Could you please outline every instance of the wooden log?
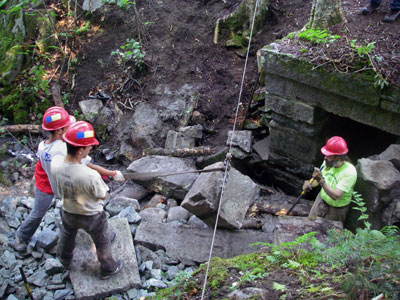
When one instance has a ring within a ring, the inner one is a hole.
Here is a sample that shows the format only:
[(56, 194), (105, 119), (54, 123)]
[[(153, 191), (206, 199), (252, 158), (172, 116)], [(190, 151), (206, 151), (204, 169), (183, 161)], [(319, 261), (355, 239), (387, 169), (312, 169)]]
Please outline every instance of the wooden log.
[(26, 124), (18, 124), (14, 125), (10, 125), (0, 126), (0, 134), (3, 134), (8, 132), (15, 133), (23, 133), (27, 132), (34, 133), (41, 133), (41, 127), (40, 125)]
[(264, 224), (265, 220), (261, 219), (245, 219), (242, 224), (241, 229), (261, 229)]
[(209, 155), (213, 153), (212, 149), (209, 147), (196, 147), (192, 148), (171, 149), (159, 148), (150, 148), (144, 149), (143, 154), (143, 156), (152, 155), (159, 155), (168, 156), (181, 157), (200, 156)]
[(64, 108), (64, 104), (61, 99), (61, 95), (60, 88), (59, 84), (56, 83), (52, 85), (51, 90), (52, 95), (54, 104), (57, 106)]

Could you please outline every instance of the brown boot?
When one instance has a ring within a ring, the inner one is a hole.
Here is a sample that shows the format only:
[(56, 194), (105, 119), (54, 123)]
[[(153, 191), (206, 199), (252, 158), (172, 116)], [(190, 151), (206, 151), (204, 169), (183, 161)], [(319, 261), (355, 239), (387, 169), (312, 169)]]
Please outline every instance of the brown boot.
[(383, 20), (383, 22), (390, 23), (391, 23), (395, 22), (396, 18), (400, 15), (400, 10), (395, 10), (391, 9), (385, 16)]
[(23, 240), (16, 235), (15, 234), (15, 238), (14, 249), (18, 252), (26, 252), (28, 244), (28, 243)]

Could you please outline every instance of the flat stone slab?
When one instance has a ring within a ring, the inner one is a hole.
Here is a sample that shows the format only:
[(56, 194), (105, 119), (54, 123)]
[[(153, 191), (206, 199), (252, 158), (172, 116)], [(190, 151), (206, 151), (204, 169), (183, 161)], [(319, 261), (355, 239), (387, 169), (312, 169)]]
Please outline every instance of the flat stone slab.
[(103, 299), (107, 296), (123, 292), (133, 288), (141, 288), (141, 282), (138, 269), (137, 260), (129, 225), (126, 218), (115, 218), (108, 220), (109, 230), (116, 232), (116, 238), (112, 244), (112, 254), (115, 260), (122, 259), (124, 262), (124, 267), (121, 272), (113, 276), (106, 280), (99, 279), (100, 268), (100, 264), (97, 258), (95, 246), (90, 236), (85, 232), (80, 229), (76, 241), (76, 245), (70, 272), (70, 277), (76, 299), (81, 300)]
[(321, 241), (325, 238), (327, 234), (329, 229), (343, 230), (343, 226), (342, 222), (338, 221), (333, 221), (325, 219), (319, 217), (313, 218), (303, 217), (279, 216), (275, 226), (274, 235), (274, 244), (280, 244), (286, 242), (290, 242), (303, 235), (315, 231), (316, 233), (315, 238)]
[[(207, 228), (203, 229), (186, 225), (170, 223), (142, 222), (138, 228), (135, 237), (135, 244), (140, 244), (151, 249), (164, 249), (169, 257), (177, 259), (185, 264), (202, 263), (208, 260), (213, 233), (213, 229)], [(257, 242), (262, 242), (271, 243), (273, 237), (271, 234), (253, 230), (241, 230), (235, 231), (221, 230), (217, 230), (213, 250), (213, 257), (230, 258), (242, 254), (251, 253), (261, 249), (261, 246), (250, 247), (249, 244)]]

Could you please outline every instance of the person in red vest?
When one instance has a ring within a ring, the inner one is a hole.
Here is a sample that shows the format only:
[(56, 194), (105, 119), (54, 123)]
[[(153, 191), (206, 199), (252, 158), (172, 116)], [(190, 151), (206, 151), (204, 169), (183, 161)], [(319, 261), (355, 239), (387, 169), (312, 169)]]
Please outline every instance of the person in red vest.
[[(35, 200), (34, 205), (30, 213), (16, 232), (13, 246), (16, 251), (21, 252), (26, 252), (29, 241), (38, 228), (44, 215), (51, 205), (54, 197), (54, 182), (52, 176), (50, 175), (51, 163), (54, 158), (58, 156), (64, 158), (67, 153), (66, 143), (62, 141), (62, 136), (66, 130), (75, 120), (74, 116), (70, 116), (66, 110), (57, 106), (53, 106), (46, 110), (43, 116), (42, 123), (42, 127), (45, 131), (49, 132), (49, 136), (47, 140), (41, 142), (38, 147), (37, 155), (39, 159), (35, 167), (34, 177), (35, 179)], [(88, 158), (84, 163), (96, 170), (101, 174), (112, 177), (117, 181), (123, 181), (124, 179), (120, 171), (111, 171), (96, 165), (90, 163)]]

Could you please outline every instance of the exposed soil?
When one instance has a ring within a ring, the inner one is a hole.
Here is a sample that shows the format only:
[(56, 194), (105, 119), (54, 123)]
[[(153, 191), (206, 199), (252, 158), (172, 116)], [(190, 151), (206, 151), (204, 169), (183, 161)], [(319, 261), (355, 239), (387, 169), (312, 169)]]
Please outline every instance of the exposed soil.
[[(216, 20), (233, 11), (241, 1), (237, 0), (188, 1), (137, 1), (138, 11), (140, 18), (136, 18), (132, 11), (128, 13), (111, 6), (107, 7), (107, 12), (101, 26), (104, 32), (98, 32), (85, 41), (77, 55), (82, 59), (76, 69), (75, 86), (71, 94), (72, 107), (77, 107), (76, 103), (100, 90), (112, 96), (113, 101), (117, 101), (123, 111), (130, 112), (141, 101), (152, 101), (151, 92), (158, 84), (165, 83), (174, 88), (188, 84), (200, 87), (200, 99), (197, 109), (206, 116), (209, 132), (215, 133), (205, 138), (204, 143), (208, 145), (222, 145), (226, 139), (226, 131), (232, 128), (232, 120), (238, 99), (245, 59), (237, 54), (237, 49), (227, 49), (222, 43), (215, 45), (213, 41), (213, 33)], [(295, 30), (299, 30), (307, 21), (311, 3), (304, 4), (300, 1), (276, 1), (271, 6), (269, 21), (261, 31), (257, 33), (253, 39), (246, 74), (241, 101), (245, 106), (251, 98), (254, 91), (258, 86), (257, 78), (256, 51), (265, 45)], [(133, 74), (121, 65), (116, 64), (116, 58), (110, 55), (111, 51), (118, 49), (129, 38), (139, 39), (136, 24), (138, 19), (140, 23), (140, 38), (145, 51), (146, 70), (141, 74)], [(71, 86), (72, 80), (65, 80), (65, 89)], [(101, 19), (100, 15), (95, 14), (94, 21)]]

